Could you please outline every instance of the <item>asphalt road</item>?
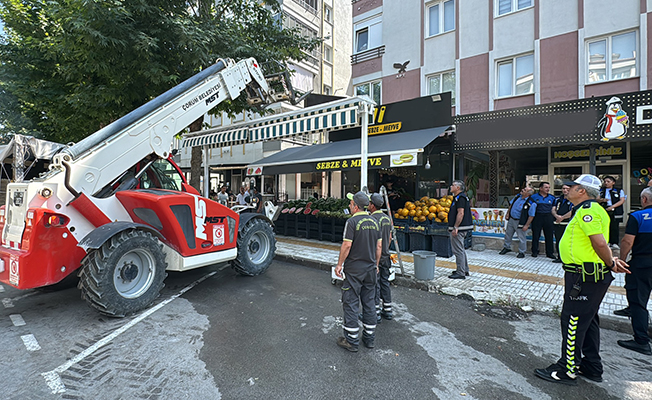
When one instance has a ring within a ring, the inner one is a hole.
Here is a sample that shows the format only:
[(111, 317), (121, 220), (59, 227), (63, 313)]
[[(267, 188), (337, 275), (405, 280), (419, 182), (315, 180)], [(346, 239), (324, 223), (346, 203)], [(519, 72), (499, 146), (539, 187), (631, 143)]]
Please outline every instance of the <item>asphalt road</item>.
[(614, 342), (628, 335), (604, 330), (602, 338), (605, 383), (598, 384), (581, 379), (577, 387), (559, 386), (534, 377), (533, 369), (549, 365), (558, 357), (561, 338), (558, 319), (551, 315), (529, 315), (506, 308), (476, 304), (467, 300), (399, 287), (394, 287), (395, 319), (378, 325), (375, 350), (363, 348), (352, 354), (336, 346), (335, 341), (341, 333), (340, 287), (331, 285), (329, 273), (297, 265), (275, 262), (266, 274), (252, 278), (238, 276), (229, 268), (218, 266), (170, 275), (157, 305), (132, 318), (114, 319), (101, 316), (84, 304), (75, 288), (52, 292), (30, 291), (21, 292), (6, 287), (1, 291), (0, 346), (4, 350), (0, 362), (3, 373), (3, 399), (350, 399), (652, 399), (652, 358), (620, 348)]

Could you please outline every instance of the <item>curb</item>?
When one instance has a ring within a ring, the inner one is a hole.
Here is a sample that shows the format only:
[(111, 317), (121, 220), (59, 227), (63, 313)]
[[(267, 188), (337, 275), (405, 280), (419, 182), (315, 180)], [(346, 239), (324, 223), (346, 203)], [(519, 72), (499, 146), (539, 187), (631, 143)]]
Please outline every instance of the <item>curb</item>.
[[(393, 283), (397, 286), (405, 287), (424, 291), (437, 293), (443, 295), (447, 295), (475, 301), (475, 298), (470, 294), (463, 291), (458, 294), (451, 294), (441, 290), (437, 286), (431, 282), (418, 280), (411, 276), (402, 276), (396, 272), (396, 277)], [(297, 264), (319, 270), (328, 271), (330, 274), (332, 264), (320, 261), (289, 255), (275, 254), (275, 260)], [(600, 328), (624, 333), (630, 335), (626, 339), (630, 338), (632, 330), (629, 319), (625, 320), (621, 318), (602, 315), (600, 317)], [(549, 311), (535, 310), (535, 312), (547, 315), (557, 315), (553, 312)], [(649, 329), (652, 331), (652, 324)]]

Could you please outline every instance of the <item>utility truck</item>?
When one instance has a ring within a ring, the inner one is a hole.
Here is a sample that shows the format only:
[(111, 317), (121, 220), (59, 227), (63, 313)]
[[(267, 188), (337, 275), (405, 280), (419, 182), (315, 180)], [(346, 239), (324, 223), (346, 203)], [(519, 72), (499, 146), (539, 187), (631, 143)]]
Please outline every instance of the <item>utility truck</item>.
[(237, 273), (252, 276), (264, 273), (274, 257), (276, 243), (270, 218), (264, 214), (236, 212), (201, 195), (188, 184), (171, 157), (171, 143), (176, 135), (223, 100), (235, 99), (244, 91), (250, 105), (264, 105), (281, 100), (298, 101), (285, 74), (266, 78), (256, 60), (250, 58), (242, 61), (222, 60), (77, 143), (63, 148), (51, 158), (48, 170), (37, 178), (8, 184), (5, 205), (0, 208), (0, 281), (20, 289), (31, 289), (55, 284), (72, 274), (78, 274), (82, 299), (102, 314), (118, 317), (129, 315), (150, 305), (159, 294), (168, 271), (184, 271), (221, 262), (231, 262)]

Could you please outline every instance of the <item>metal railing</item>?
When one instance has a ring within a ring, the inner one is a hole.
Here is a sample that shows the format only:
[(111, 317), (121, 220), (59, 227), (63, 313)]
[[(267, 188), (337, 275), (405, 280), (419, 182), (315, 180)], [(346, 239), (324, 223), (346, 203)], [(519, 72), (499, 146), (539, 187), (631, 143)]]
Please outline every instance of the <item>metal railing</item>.
[(303, 8), (312, 13), (316, 15), (319, 10), (319, 0), (292, 0), (296, 3), (302, 6)]
[(385, 45), (379, 47), (362, 52), (355, 54), (351, 55), (351, 64), (356, 64), (365, 61), (367, 61), (372, 59), (381, 57), (385, 52)]

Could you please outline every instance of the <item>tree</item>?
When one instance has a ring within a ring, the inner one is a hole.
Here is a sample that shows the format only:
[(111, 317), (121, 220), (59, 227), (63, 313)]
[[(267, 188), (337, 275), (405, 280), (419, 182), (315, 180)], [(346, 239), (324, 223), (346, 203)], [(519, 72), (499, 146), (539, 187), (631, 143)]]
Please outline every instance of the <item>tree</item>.
[[(193, 1), (171, 0), (0, 0), (0, 18), (5, 22), (5, 35), (0, 37), (0, 98), (4, 109), (0, 114), (0, 134), (10, 134), (22, 131), (39, 132), (38, 137), (63, 143), (80, 140), (215, 62), (219, 57), (239, 59), (253, 56), (263, 65), (283, 65), (288, 59), (302, 60), (306, 51), (317, 46), (318, 40), (303, 37), (295, 30), (283, 29), (279, 19), (280, 9), (277, 0), (258, 1), (254, 0), (197, 0)], [(243, 98), (221, 103), (217, 109), (237, 114), (248, 107)]]

